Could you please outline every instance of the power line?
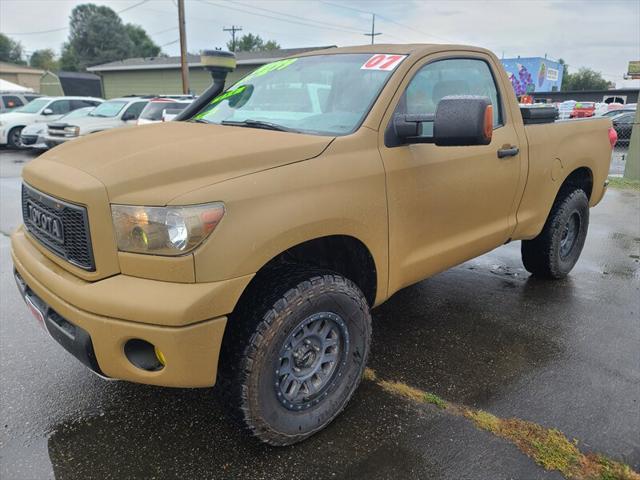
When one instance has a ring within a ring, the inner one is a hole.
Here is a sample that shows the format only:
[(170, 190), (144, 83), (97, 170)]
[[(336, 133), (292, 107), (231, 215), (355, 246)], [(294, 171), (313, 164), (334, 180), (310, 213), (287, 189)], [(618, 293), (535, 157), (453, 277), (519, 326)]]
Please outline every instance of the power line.
[(288, 13), (284, 13), (273, 10), (263, 8), (252, 5), (245, 4), (245, 3), (233, 0), (226, 0), (230, 3), (243, 6), (270, 13), (280, 15), (286, 18), (286, 17), (304, 21), (304, 22), (317, 24), (331, 28), (340, 28), (351, 31), (354, 33), (362, 33), (359, 31), (354, 29), (350, 26), (326, 22), (321, 21), (316, 19), (312, 20), (308, 18), (290, 14)]
[[(69, 26), (53, 29), (41, 31), (23, 32), (5, 33), (5, 35), (34, 35), (39, 34), (52, 33), (67, 30), (69, 29)], [(148, 2), (150, 0), (143, 0), (138, 3), (120, 10), (114, 13), (119, 14), (137, 7)]]
[(148, 36), (154, 36), (172, 31), (177, 30), (180, 28), (178, 27), (172, 27), (163, 30), (148, 34), (150, 35)]
[(430, 37), (444, 41), (450, 43), (458, 43), (454, 41), (437, 35), (431, 34), (426, 33), (414, 27), (404, 24), (398, 22), (389, 18), (370, 11), (366, 11), (331, 2), (321, 0), (321, 3), (328, 5), (353, 11), (364, 14), (371, 15), (377, 15), (378, 18), (390, 23), (397, 25), (406, 29), (411, 30), (415, 32), (425, 36)]
[(322, 26), (315, 25), (311, 23), (293, 20), (284, 19), (270, 15), (258, 13), (241, 9), (227, 5), (223, 5), (215, 3), (205, 0), (198, 0), (202, 3), (217, 7), (224, 8), (241, 12), (247, 14), (265, 18), (269, 18), (275, 20), (287, 23), (292, 23), (314, 28), (339, 31), (345, 33), (361, 35), (361, 32), (353, 30), (346, 30), (341, 28)]

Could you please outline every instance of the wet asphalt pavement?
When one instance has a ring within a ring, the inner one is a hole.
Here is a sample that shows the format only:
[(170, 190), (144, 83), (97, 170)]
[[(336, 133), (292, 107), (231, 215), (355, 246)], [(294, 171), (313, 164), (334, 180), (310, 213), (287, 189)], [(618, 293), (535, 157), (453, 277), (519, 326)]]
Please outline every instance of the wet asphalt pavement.
[[(213, 390), (168, 389), (120, 382), (106, 382), (94, 376), (39, 329), (21, 300), (13, 283), (7, 232), (19, 222), (19, 165), (12, 162), (27, 156), (0, 151), (0, 312), (0, 479), (248, 478), (449, 479), (557, 479), (561, 475), (543, 470), (511, 444), (478, 430), (466, 419), (452, 416), (430, 405), (415, 405), (385, 392), (372, 382), (364, 382), (343, 414), (324, 431), (302, 444), (287, 448), (270, 448), (247, 438), (227, 420)], [(602, 203), (591, 211), (591, 226), (582, 258), (568, 279), (557, 282), (535, 281), (522, 269), (518, 241), (404, 290), (374, 311), (374, 342), (369, 365), (383, 378), (403, 382), (437, 394), (450, 401), (481, 408), (501, 417), (517, 417), (557, 429), (578, 440), (581, 450), (599, 452), (640, 470), (640, 193), (610, 189)]]

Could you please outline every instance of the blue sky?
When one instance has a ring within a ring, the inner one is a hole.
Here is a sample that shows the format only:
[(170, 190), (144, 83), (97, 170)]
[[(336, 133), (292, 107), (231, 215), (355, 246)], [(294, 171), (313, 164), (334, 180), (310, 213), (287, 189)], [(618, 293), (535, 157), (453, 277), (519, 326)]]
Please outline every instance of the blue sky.
[[(574, 71), (581, 66), (593, 68), (620, 86), (640, 86), (640, 81), (622, 81), (629, 60), (640, 60), (640, 0), (508, 0), (368, 0), (186, 0), (188, 49), (192, 51), (223, 46), (230, 37), (222, 29), (233, 24), (241, 26), (244, 34), (250, 32), (278, 41), (283, 47), (362, 44), (370, 41), (363, 35), (371, 29), (371, 12), (377, 13), (376, 30), (383, 34), (375, 38), (377, 43), (458, 43), (478, 45), (491, 49), (499, 56), (548, 56), (553, 59), (564, 58)], [(75, 5), (86, 2), (71, 0), (0, 0), (0, 31), (21, 42), (28, 51), (49, 47), (58, 50), (67, 36), (68, 15)], [(120, 14), (124, 21), (141, 25), (169, 55), (178, 55), (177, 8), (173, 0), (114, 0), (94, 0), (94, 3), (107, 5), (118, 11), (128, 9)], [(18, 34), (55, 30), (45, 33)]]

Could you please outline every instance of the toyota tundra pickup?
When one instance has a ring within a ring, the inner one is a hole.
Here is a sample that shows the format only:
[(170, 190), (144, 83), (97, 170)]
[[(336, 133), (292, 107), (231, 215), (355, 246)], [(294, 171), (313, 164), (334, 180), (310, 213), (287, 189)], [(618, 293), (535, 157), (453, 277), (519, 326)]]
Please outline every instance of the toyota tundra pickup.
[(609, 119), (557, 121), (555, 109), (538, 108), (520, 109), (500, 60), (488, 50), (463, 46), (414, 44), (334, 48), (304, 54), (265, 65), (223, 91), (217, 82), (175, 121), (93, 134), (54, 148), (24, 167), (22, 194), (23, 225), (12, 235), (12, 255), (18, 288), (44, 329), (80, 361), (102, 377), (172, 387), (216, 387), (232, 412), (253, 435), (272, 445), (295, 444), (323, 428), (342, 411), (362, 378), (372, 334), (370, 310), (402, 288), (512, 241), (520, 240), (524, 267), (534, 275), (552, 280), (566, 276), (579, 258), (587, 233), (590, 209), (603, 199), (615, 136)]

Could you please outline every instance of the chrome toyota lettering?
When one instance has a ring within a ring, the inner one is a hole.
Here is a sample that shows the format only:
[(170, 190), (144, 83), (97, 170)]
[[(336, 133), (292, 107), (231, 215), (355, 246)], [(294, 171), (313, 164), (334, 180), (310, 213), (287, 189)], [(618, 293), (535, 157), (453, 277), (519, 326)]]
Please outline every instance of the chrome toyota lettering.
[(58, 218), (46, 213), (30, 203), (27, 203), (28, 218), (31, 224), (54, 239), (60, 242), (63, 242), (63, 231), (61, 222)]

